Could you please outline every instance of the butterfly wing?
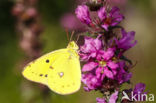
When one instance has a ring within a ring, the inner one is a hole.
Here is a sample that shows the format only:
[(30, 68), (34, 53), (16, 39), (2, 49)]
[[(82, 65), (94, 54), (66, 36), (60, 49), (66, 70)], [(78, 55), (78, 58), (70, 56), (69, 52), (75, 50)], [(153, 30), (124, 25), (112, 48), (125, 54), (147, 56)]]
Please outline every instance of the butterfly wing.
[(80, 64), (79, 57), (74, 55), (74, 53), (68, 51), (68, 50), (67, 48), (65, 52), (64, 50), (61, 54), (60, 52), (58, 59), (51, 65), (53, 68), (54, 69), (49, 70), (48, 81), (48, 87), (55, 92), (59, 94), (65, 95), (66, 94), (70, 94), (75, 92), (79, 90), (81, 83), (81, 75)]
[(25, 67), (23, 73), (22, 71), (23, 76), (29, 80), (40, 83), (47, 85), (48, 81), (48, 73), (49, 69), (52, 69), (51, 64), (53, 64), (58, 57), (61, 51), (61, 53), (66, 49), (59, 49), (61, 50), (57, 50), (50, 53), (46, 54), (30, 63)]

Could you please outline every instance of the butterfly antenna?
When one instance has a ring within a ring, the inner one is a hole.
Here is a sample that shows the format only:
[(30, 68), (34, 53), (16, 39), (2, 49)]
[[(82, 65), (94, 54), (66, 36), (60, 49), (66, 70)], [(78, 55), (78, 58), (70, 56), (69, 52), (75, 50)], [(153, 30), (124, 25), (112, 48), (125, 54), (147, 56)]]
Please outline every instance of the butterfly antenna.
[(72, 39), (75, 32), (76, 31), (72, 31), (71, 36), (69, 41), (71, 42)]
[(69, 39), (69, 34), (68, 29), (65, 29), (67, 38), (69, 43), (70, 40)]
[(76, 45), (79, 39), (80, 36), (79, 33), (76, 41)]

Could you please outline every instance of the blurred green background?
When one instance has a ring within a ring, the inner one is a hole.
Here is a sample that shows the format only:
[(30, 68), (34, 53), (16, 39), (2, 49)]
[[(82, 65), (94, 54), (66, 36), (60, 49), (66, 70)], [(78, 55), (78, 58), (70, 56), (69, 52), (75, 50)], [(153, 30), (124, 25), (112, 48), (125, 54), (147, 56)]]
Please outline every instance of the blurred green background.
[[(23, 78), (21, 74), (22, 66), (20, 66), (21, 61), (25, 60), (25, 53), (21, 49), (19, 45), (19, 36), (16, 31), (16, 18), (11, 15), (11, 10), (15, 2), (10, 0), (0, 0), (0, 60), (0, 103), (95, 103), (95, 97), (100, 96), (97, 92), (92, 92), (88, 93), (83, 91), (83, 89), (76, 93), (72, 95), (65, 96), (61, 96), (51, 92), (45, 96), (45, 95), (40, 88), (37, 83), (31, 83)], [(138, 40), (138, 44), (135, 47), (128, 51), (126, 55), (130, 57), (134, 61), (138, 62), (135, 68), (132, 69), (133, 75), (132, 80), (134, 84), (138, 82), (142, 82), (146, 84), (146, 90), (150, 93), (156, 94), (156, 63), (156, 40), (154, 40), (156, 37), (156, 0), (130, 0), (124, 5), (120, 5), (122, 8), (122, 12), (125, 14), (126, 20), (123, 21), (122, 25), (124, 25), (127, 31), (133, 30), (136, 31), (136, 40)], [(60, 19), (64, 13), (69, 12), (73, 12), (75, 7), (73, 6), (76, 0), (39, 0), (37, 7), (42, 18), (41, 20), (41, 24), (44, 28), (43, 33), (40, 38), (43, 45), (42, 54), (49, 52), (53, 50), (61, 48), (66, 47), (67, 41), (65, 30), (61, 27), (60, 23)]]

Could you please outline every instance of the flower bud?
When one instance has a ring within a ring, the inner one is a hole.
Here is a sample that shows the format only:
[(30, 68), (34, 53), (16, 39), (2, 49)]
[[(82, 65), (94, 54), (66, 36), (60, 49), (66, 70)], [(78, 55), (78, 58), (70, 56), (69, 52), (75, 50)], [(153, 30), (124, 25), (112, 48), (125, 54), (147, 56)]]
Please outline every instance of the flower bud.
[(76, 10), (75, 12), (78, 19), (82, 22), (88, 25), (91, 23), (91, 20), (89, 12), (89, 8), (85, 5), (79, 5)]

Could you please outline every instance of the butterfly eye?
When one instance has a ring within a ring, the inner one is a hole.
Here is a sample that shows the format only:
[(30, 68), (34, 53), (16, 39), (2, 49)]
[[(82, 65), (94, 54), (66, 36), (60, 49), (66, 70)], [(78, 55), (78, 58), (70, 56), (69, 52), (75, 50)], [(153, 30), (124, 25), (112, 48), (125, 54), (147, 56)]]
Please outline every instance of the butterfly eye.
[(49, 63), (49, 60), (47, 58), (46, 63)]

